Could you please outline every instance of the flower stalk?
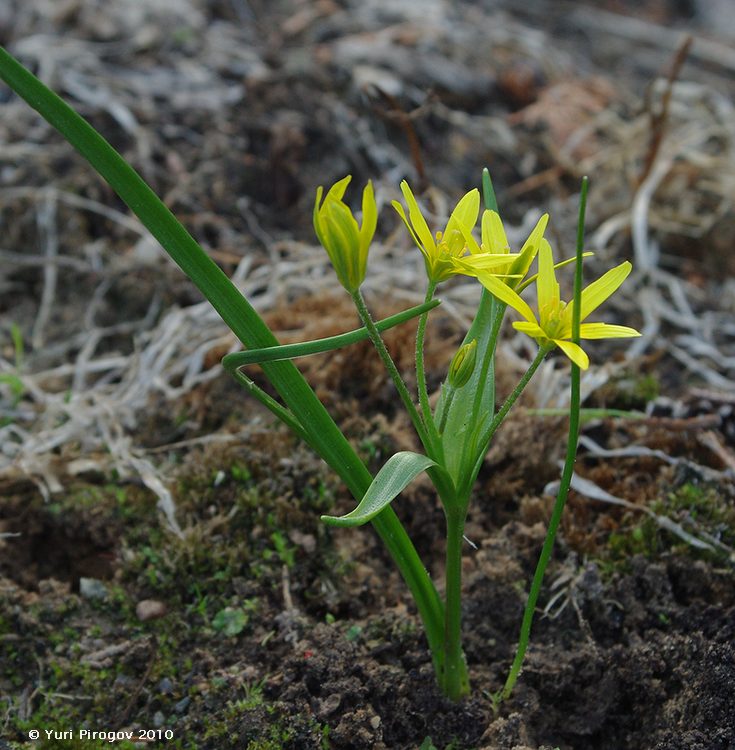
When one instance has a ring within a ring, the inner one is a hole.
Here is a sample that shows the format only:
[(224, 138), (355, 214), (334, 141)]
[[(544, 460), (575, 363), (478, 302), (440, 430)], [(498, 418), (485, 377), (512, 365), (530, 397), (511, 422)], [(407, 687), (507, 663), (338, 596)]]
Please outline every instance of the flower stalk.
[[(520, 674), (530, 636), (535, 610), (546, 569), (552, 553), (556, 535), (561, 519), (573, 475), (580, 429), (581, 394), (580, 389), (580, 366), (574, 360), (571, 365), (569, 426), (566, 456), (559, 488), (545, 538), (531, 585), (524, 612), (516, 653), (503, 689), (493, 700), (496, 706), (503, 700), (509, 698)], [(571, 324), (571, 341), (579, 346), (582, 290), (582, 264), (585, 214), (588, 188), (588, 178), (584, 177), (582, 183), (577, 235), (572, 317)]]
[[(417, 388), (421, 410), (422, 418), (427, 429), (431, 429), (433, 422), (429, 400), (426, 381), (424, 355), (424, 348), (425, 336), (428, 318), (428, 311), (420, 316), (418, 325), (416, 338), (415, 353), (417, 384)], [(429, 302), (433, 299), (437, 283), (430, 280), (427, 289), (425, 297), (425, 304)]]

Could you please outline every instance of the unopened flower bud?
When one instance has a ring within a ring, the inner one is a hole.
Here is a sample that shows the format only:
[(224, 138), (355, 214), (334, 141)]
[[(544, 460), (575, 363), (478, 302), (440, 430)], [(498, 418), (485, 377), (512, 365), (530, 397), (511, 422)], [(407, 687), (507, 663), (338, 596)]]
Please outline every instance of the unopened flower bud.
[(343, 196), (351, 177), (347, 176), (332, 186), (321, 203), (322, 187), (318, 188), (314, 207), (313, 218), (314, 229), (320, 242), (327, 252), (340, 282), (347, 291), (352, 294), (358, 290), (365, 277), (368, 252), (376, 227), (377, 219), (377, 208), (371, 182), (368, 182), (363, 192), (362, 209), (362, 226), (359, 226), (350, 209), (342, 200)]
[(448, 379), (448, 384), (454, 388), (459, 388), (465, 385), (469, 380), (474, 370), (476, 361), (477, 340), (473, 339), (472, 341), (460, 347), (454, 356), (449, 366)]

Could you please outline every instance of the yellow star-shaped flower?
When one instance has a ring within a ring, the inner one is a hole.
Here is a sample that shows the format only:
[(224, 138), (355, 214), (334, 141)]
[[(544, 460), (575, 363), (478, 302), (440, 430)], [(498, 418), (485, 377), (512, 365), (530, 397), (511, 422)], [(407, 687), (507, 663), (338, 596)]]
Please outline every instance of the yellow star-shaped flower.
[[(491, 268), (494, 275), (501, 276), (506, 284), (512, 288), (516, 288), (525, 276), (539, 249), (549, 217), (546, 213), (539, 220), (518, 254), (511, 254), (508, 240), (501, 218), (496, 211), (484, 210), (481, 221), (481, 245), (478, 245), (471, 233), (471, 228), (463, 227), (465, 240), (471, 255), (453, 259), (456, 271), (467, 275), (476, 276)], [(505, 256), (504, 262), (499, 263), (497, 258)]]
[[(435, 283), (443, 281), (459, 272), (453, 261), (462, 256), (467, 248), (466, 236), (470, 235), (478, 217), (480, 202), (479, 190), (474, 189), (465, 194), (453, 210), (444, 231), (437, 231), (435, 237), (431, 232), (416, 199), (405, 179), (401, 184), (401, 189), (408, 206), (408, 217), (400, 202), (393, 200), (392, 205), (401, 217), (424, 257), (428, 278)], [(509, 256), (500, 256), (493, 258), (489, 257), (485, 259), (485, 270), (492, 268), (494, 264), (507, 264)]]
[[(579, 345), (571, 341), (573, 304), (564, 302), (560, 298), (560, 292), (555, 273), (551, 247), (546, 240), (541, 240), (539, 251), (539, 269), (536, 281), (539, 313), (537, 318), (527, 303), (505, 283), (489, 273), (478, 273), (478, 279), (496, 298), (512, 307), (524, 317), (525, 321), (512, 323), (515, 328), (532, 337), (542, 346), (558, 346), (580, 369), (587, 369), (589, 362), (588, 356)], [(626, 261), (603, 275), (581, 292), (580, 321), (584, 320), (616, 291), (631, 271), (632, 265)], [(630, 327), (600, 323), (580, 323), (580, 339), (596, 339), (634, 337), (640, 336), (639, 332)]]

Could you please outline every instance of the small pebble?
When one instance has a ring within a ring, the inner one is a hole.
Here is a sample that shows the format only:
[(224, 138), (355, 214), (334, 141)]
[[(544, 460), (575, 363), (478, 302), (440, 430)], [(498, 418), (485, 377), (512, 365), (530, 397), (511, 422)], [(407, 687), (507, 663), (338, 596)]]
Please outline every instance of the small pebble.
[(316, 550), (317, 542), (315, 536), (311, 534), (305, 534), (296, 529), (289, 531), (289, 539), (295, 544), (303, 548), (306, 553), (311, 554)]
[(328, 696), (320, 702), (318, 710), (318, 717), (323, 718), (328, 717), (337, 711), (341, 703), (341, 696), (337, 692)]
[(165, 677), (160, 680), (158, 685), (158, 689), (161, 694), (168, 695), (173, 692), (173, 684), (169, 678)]
[(166, 606), (164, 603), (157, 600), (147, 600), (140, 600), (136, 606), (136, 615), (140, 621), (145, 621), (162, 617), (166, 614), (167, 610)]
[(79, 588), (80, 596), (89, 600), (98, 600), (102, 601), (108, 599), (108, 592), (104, 583), (98, 579), (81, 577), (79, 581)]
[(156, 711), (153, 717), (152, 721), (155, 728), (160, 728), (164, 725), (165, 721), (165, 717), (161, 711)]
[(113, 687), (124, 689), (129, 689), (137, 683), (135, 679), (127, 675), (120, 674), (114, 679)]
[(186, 696), (175, 704), (174, 709), (176, 713), (181, 714), (185, 712), (189, 705), (191, 700), (189, 696)]

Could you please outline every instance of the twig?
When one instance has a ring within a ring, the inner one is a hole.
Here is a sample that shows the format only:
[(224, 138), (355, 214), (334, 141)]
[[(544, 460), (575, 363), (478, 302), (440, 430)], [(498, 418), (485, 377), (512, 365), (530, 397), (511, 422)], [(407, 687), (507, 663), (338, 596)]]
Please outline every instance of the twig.
[(58, 266), (52, 261), (58, 255), (58, 236), (56, 224), (56, 199), (52, 190), (45, 193), (43, 202), (37, 212), (37, 226), (47, 262), (43, 266), (43, 287), (41, 300), (32, 331), (31, 340), (33, 347), (37, 349), (43, 345), (44, 335), (44, 329), (50, 318), (56, 292), (56, 287), (58, 276)]
[[(649, 146), (642, 169), (635, 185), (639, 186), (646, 179), (658, 155), (665, 132), (666, 124), (668, 118), (673, 86), (680, 73), (684, 63), (691, 49), (693, 37), (689, 34), (681, 42), (675, 54), (667, 77), (664, 91), (662, 95), (660, 110), (654, 113), (652, 103), (648, 102), (650, 126)], [(649, 99), (652, 93), (649, 88)]]
[[(681, 33), (661, 25), (621, 14), (603, 11), (598, 7), (579, 7), (570, 14), (569, 23), (601, 33), (623, 37), (629, 42), (649, 45), (673, 51), (681, 44)], [(729, 72), (735, 71), (735, 52), (730, 45), (698, 37), (690, 55), (695, 60), (716, 66)]]
[(398, 100), (392, 95), (373, 83), (370, 88), (388, 105), (383, 108), (376, 105), (375, 108), (378, 113), (387, 119), (398, 124), (405, 134), (413, 162), (419, 179), (418, 192), (423, 192), (428, 186), (427, 178), (418, 137), (415, 129), (412, 120), (422, 108), (408, 114), (401, 106)]
[(122, 712), (118, 720), (118, 725), (123, 726), (127, 723), (129, 715), (143, 688), (150, 674), (155, 663), (158, 649), (158, 645), (156, 636), (152, 634), (150, 644), (150, 654), (146, 668), (142, 677), (133, 690), (129, 700)]
[(724, 446), (715, 432), (708, 430), (697, 436), (698, 441), (716, 455), (729, 470), (735, 472), (735, 455)]

